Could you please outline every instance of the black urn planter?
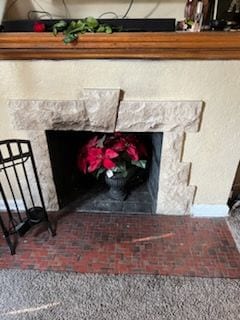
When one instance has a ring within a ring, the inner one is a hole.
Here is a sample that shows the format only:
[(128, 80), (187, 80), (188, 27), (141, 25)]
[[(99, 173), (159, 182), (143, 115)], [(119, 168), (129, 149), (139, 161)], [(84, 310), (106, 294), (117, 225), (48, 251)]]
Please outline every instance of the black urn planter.
[(109, 187), (109, 196), (113, 199), (122, 201), (126, 199), (127, 195), (126, 185), (128, 180), (128, 175), (127, 177), (123, 177), (121, 173), (116, 173), (111, 177), (107, 177), (109, 176), (105, 175), (105, 181), (106, 183)]

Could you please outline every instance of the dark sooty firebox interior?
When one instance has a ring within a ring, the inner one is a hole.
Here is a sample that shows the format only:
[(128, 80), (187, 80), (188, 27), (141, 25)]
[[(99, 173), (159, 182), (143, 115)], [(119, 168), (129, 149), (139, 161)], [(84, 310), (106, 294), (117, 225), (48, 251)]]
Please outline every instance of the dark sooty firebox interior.
[(90, 174), (82, 174), (78, 168), (77, 163), (78, 154), (80, 149), (89, 139), (95, 135), (103, 135), (103, 133), (96, 133), (84, 131), (46, 131), (47, 140), (52, 168), (53, 176), (60, 208), (66, 207), (72, 210), (82, 212), (117, 212), (140, 213), (155, 213), (158, 189), (162, 140), (162, 133), (134, 133), (144, 141), (147, 147), (149, 156), (147, 169), (142, 169), (138, 168), (136, 172), (128, 182), (127, 188), (129, 192), (127, 197), (124, 201), (111, 199), (108, 194), (108, 188), (105, 183), (103, 174), (97, 179)]

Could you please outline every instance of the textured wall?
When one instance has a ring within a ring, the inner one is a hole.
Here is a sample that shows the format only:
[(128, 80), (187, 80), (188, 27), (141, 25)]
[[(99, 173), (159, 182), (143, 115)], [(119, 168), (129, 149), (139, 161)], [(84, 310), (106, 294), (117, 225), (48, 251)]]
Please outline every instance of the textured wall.
[[(54, 18), (59, 18), (68, 16), (72, 18), (79, 18), (89, 16), (98, 17), (105, 12), (115, 12), (120, 18), (124, 15), (131, 0), (120, 0), (122, 1), (112, 0), (103, 1), (93, 0), (89, 1), (85, 0), (77, 1), (79, 0), (65, 0), (69, 11), (65, 10), (61, 0), (42, 0), (37, 1), (31, 0), (23, 0), (25, 1), (18, 0), (6, 14), (6, 18), (11, 19), (26, 19), (28, 10), (38, 10), (42, 11), (42, 9), (52, 14)], [(185, 0), (161, 0), (163, 1), (150, 0), (146, 1), (142, 0), (135, 1), (128, 15), (129, 18), (141, 18), (145, 17), (158, 18), (173, 18), (182, 19), (184, 10)], [(111, 19), (114, 15), (109, 14), (104, 16)], [(8, 0), (8, 4), (12, 4), (12, 0)]]
[(15, 132), (11, 130), (8, 115), (7, 103), (9, 99), (75, 99), (82, 96), (82, 87), (97, 87), (122, 88), (125, 92), (125, 100), (137, 99), (158, 100), (205, 100), (205, 107), (200, 132), (192, 135), (188, 133), (186, 137), (183, 159), (186, 162), (192, 162), (192, 168), (190, 184), (198, 186), (195, 204), (225, 204), (229, 194), (239, 159), (240, 141), (240, 131), (239, 127), (240, 115), (240, 97), (239, 93), (240, 81), (239, 73), (240, 67), (240, 61), (200, 61), (124, 61), (106, 60), (98, 61), (81, 60), (77, 61), (66, 61), (0, 62), (0, 75), (1, 79), (0, 94), (0, 139), (15, 137), (25, 137), (24, 132)]

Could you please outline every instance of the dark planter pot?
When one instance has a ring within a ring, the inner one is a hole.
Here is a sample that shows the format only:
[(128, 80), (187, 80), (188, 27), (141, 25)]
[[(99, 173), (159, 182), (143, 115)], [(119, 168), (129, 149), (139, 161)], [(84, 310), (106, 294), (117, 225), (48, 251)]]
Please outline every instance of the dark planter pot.
[(105, 181), (106, 183), (109, 187), (109, 196), (113, 199), (122, 201), (126, 199), (127, 195), (126, 185), (128, 180), (128, 177), (124, 177), (120, 174), (115, 173), (110, 179), (106, 174), (105, 177)]

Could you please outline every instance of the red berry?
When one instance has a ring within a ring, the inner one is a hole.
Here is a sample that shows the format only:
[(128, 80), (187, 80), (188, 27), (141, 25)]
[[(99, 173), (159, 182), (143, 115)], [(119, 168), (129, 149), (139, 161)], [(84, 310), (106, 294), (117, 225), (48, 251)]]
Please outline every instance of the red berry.
[(34, 32), (44, 32), (46, 28), (45, 29), (45, 24), (41, 22), (36, 22), (33, 27)]

